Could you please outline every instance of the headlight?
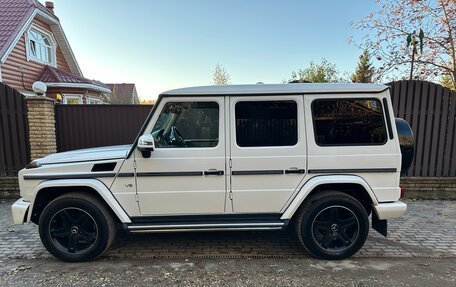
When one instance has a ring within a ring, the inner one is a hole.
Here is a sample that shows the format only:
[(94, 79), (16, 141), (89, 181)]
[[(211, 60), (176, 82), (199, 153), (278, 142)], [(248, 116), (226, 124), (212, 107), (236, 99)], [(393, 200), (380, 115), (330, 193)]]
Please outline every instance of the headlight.
[(41, 163), (38, 162), (40, 161), (33, 161), (27, 165), (26, 168), (26, 169), (30, 169), (37, 168), (41, 167)]

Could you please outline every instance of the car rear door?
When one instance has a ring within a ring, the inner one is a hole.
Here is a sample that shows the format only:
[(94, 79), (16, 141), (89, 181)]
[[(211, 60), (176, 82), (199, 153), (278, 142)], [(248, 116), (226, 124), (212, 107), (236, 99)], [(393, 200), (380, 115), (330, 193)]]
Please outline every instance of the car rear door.
[(234, 213), (277, 213), (281, 211), (292, 196), (299, 184), (306, 177), (307, 162), (304, 118), (303, 95), (278, 95), (276, 96), (231, 96), (229, 102), (229, 131), (230, 135), (229, 146), (230, 193)]

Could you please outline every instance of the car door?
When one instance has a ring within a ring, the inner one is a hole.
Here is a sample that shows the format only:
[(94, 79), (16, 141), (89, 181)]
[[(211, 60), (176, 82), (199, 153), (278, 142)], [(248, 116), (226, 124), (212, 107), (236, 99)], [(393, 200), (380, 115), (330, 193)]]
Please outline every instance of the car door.
[(155, 144), (155, 150), (151, 152), (150, 158), (143, 157), (139, 151), (135, 150), (137, 192), (139, 200), (140, 211), (142, 215), (171, 215), (194, 214), (220, 214), (225, 212), (226, 179), (225, 162), (226, 162), (225, 141), (224, 97), (215, 98), (203, 97), (188, 97), (172, 98), (164, 97), (146, 129), (146, 133), (150, 133), (154, 136)]
[[(307, 122), (309, 156), (308, 161), (308, 167), (311, 173), (315, 175), (333, 173), (356, 174), (368, 182), (370, 187), (374, 192), (379, 202), (397, 200), (400, 194), (398, 173), (401, 165), (400, 149), (398, 142), (394, 140), (395, 135), (392, 130), (388, 131), (386, 119), (390, 118), (385, 112), (389, 107), (382, 104), (384, 97), (388, 95), (388, 91), (378, 94), (360, 93), (346, 94), (342, 97), (336, 94), (305, 95), (305, 102), (306, 114), (312, 115)], [(388, 110), (389, 116), (393, 114), (392, 110)]]
[(307, 161), (304, 118), (303, 101), (303, 96), (286, 95), (288, 96), (236, 96), (230, 97), (230, 163), (231, 175), (230, 196), (232, 200), (232, 208), (235, 213), (273, 213), (280, 212), (291, 197), (306, 174)]

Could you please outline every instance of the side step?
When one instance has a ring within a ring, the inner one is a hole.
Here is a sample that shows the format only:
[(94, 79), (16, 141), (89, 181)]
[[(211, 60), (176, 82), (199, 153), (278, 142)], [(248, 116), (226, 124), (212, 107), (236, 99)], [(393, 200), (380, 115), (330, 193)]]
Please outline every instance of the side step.
[(213, 231), (239, 231), (262, 230), (280, 230), (287, 226), (287, 221), (276, 221), (274, 222), (237, 222), (215, 223), (193, 223), (171, 224), (154, 224), (140, 223), (124, 224), (124, 229), (133, 233), (154, 233), (177, 232)]

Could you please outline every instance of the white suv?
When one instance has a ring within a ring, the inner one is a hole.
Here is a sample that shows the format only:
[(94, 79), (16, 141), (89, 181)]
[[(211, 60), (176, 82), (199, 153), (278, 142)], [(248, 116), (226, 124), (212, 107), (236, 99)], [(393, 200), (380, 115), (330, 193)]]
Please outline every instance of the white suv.
[(300, 241), (311, 255), (325, 259), (341, 259), (351, 256), (362, 247), (368, 234), (370, 213), (373, 228), (386, 236), (387, 219), (401, 216), (406, 210), (406, 204), (401, 202), (400, 173), (408, 168), (413, 156), (413, 137), (408, 123), (392, 117), (393, 111), (387, 86), (368, 84), (293, 84), (267, 85), (257, 84), (183, 88), (162, 93), (134, 143), (130, 145), (89, 149), (53, 154), (32, 162), (18, 174), (22, 198), (12, 205), (14, 223), (32, 222), (39, 225), (40, 237), (47, 250), (56, 257), (66, 261), (82, 261), (97, 258), (109, 247), (119, 227), (129, 232), (162, 232), (252, 230), (280, 230), (288, 227), (295, 228)]

